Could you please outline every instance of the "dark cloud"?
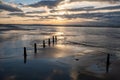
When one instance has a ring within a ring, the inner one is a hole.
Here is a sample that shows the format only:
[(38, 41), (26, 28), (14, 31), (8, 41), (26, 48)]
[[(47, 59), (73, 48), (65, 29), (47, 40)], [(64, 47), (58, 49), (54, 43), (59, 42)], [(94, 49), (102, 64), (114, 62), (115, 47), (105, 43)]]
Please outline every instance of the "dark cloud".
[(98, 8), (93, 7), (95, 6), (82, 7), (78, 8), (66, 9), (56, 10), (54, 9), (49, 12), (53, 13), (56, 12), (67, 11), (65, 12), (70, 11), (74, 12), (81, 11), (91, 11), (104, 10), (113, 10), (120, 9), (120, 5), (115, 5), (117, 6), (110, 6)]
[(14, 16), (20, 16), (21, 17), (26, 15), (22, 12), (12, 12), (14, 13), (10, 13), (7, 15)]
[(51, 13), (63, 11), (76, 11), (74, 12), (79, 11), (93, 10), (94, 8), (94, 6), (91, 6), (87, 7), (82, 7), (78, 8), (66, 9), (56, 10), (54, 9), (50, 11)]
[[(77, 14), (65, 15), (62, 17), (69, 19), (69, 20), (72, 19), (81, 18), (95, 20), (95, 21), (89, 23), (92, 25), (94, 24), (99, 25), (97, 24), (103, 25), (101, 24), (106, 25), (110, 25), (111, 26), (112, 25), (117, 26), (115, 25), (120, 25), (120, 11), (115, 11), (117, 12), (113, 12), (99, 13), (89, 13)], [(85, 22), (88, 23), (90, 22)], [(60, 14), (60, 16), (61, 16), (61, 15)]]
[(73, 18), (83, 18), (94, 19), (92, 18), (97, 19), (102, 19), (100, 18), (104, 19), (102, 18), (106, 19), (115, 18), (120, 18), (120, 14), (119, 16), (120, 12), (120, 11), (115, 11), (117, 12), (113, 12), (99, 13), (88, 13), (78, 14), (64, 15), (65, 18), (70, 18), (68, 19)]
[(7, 15), (12, 16), (17, 16), (27, 18), (35, 18), (36, 17), (40, 19), (46, 19), (50, 18), (50, 16), (46, 16), (34, 15), (28, 15), (24, 13), (11, 13)]
[(0, 3), (0, 9), (3, 10), (14, 12), (17, 11), (18, 12), (22, 12), (22, 10), (18, 9), (20, 8), (14, 7), (13, 7), (9, 5), (2, 3)]
[[(35, 7), (48, 6), (46, 7), (52, 8), (58, 5), (60, 5), (58, 4), (62, 2), (63, 2), (63, 4), (65, 3), (62, 1), (66, 1), (64, 0), (43, 0), (29, 5), (27, 6)], [(120, 2), (120, 0), (68, 0), (68, 2), (73, 2), (80, 1), (78, 2), (83, 1), (89, 1), (89, 2), (93, 1), (106, 2), (114, 3), (115, 2)]]
[(120, 9), (120, 5), (116, 5), (118, 6), (111, 6), (99, 8), (92, 9), (95, 10), (109, 10)]
[(64, 1), (65, 0), (42, 0), (42, 1), (32, 4), (28, 5), (32, 7), (37, 7), (46, 6), (50, 8), (57, 6), (60, 2)]
[(28, 14), (40, 13), (46, 13), (46, 11), (33, 11), (29, 12), (25, 12)]

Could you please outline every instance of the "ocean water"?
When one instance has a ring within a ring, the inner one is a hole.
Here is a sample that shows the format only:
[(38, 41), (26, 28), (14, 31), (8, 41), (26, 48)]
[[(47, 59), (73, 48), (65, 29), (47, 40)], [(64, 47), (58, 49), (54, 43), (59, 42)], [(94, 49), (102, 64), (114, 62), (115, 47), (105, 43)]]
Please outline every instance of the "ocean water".
[[(105, 73), (106, 55), (109, 53), (111, 56), (111, 60), (110, 58), (111, 63), (115, 63), (114, 62), (119, 60), (120, 56), (120, 28), (98, 27), (67, 27), (61, 26), (57, 27), (53, 26), (22, 26), (18, 25), (16, 26), (21, 28), (23, 29), (5, 30), (1, 30), (0, 33), (0, 80), (105, 80)], [(53, 46), (52, 42), (52, 38), (55, 34), (56, 35), (58, 40)], [(25, 59), (23, 55), (25, 53), (24, 52), (23, 48), (26, 47), (27, 49), (27, 56)], [(37, 45), (37, 53), (34, 53), (34, 43), (38, 44)], [(46, 44), (46, 48), (43, 48), (43, 40), (45, 40)], [(51, 40), (51, 44), (52, 45), (48, 46), (48, 41), (49, 37)], [(92, 75), (90, 74), (93, 73)]]

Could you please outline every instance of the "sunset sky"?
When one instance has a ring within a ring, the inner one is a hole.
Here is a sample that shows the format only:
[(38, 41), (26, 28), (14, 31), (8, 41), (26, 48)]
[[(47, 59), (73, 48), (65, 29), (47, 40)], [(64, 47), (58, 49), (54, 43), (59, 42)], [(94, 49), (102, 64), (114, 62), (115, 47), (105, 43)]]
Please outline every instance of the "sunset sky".
[(83, 24), (84, 25), (98, 25), (100, 26), (105, 25), (112, 26), (110, 25), (119, 26), (120, 24), (120, 0), (0, 0), (0, 24), (58, 24), (65, 25), (63, 24), (75, 25), (79, 25)]

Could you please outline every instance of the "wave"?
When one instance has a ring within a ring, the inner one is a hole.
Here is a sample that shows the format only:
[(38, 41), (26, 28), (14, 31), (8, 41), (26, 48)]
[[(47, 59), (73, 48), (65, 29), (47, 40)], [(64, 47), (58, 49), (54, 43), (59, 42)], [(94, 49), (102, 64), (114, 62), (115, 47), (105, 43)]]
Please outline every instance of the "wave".
[(67, 41), (67, 43), (66, 44), (79, 45), (83, 46), (88, 47), (101, 48), (113, 50), (118, 51), (120, 51), (119, 46), (115, 46), (111, 48), (110, 46), (104, 45), (99, 45), (94, 43), (92, 44), (85, 42), (87, 43), (83, 42), (79, 42)]

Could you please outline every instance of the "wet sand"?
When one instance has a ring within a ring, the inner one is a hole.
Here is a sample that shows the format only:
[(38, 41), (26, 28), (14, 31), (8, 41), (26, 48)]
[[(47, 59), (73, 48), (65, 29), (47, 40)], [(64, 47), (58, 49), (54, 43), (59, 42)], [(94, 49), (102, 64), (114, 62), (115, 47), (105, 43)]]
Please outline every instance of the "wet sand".
[[(118, 29), (110, 29), (108, 32), (105, 31), (108, 29), (82, 28), (69, 28), (59, 27), (55, 28), (47, 27), (41, 27), (36, 30), (32, 28), (33, 29), (28, 30), (24, 29), (23, 27), (27, 27), (28, 26), (23, 26), (21, 30), (10, 29), (6, 30), (0, 30), (2, 31), (0, 34), (1, 38), (0, 43), (1, 44), (0, 49), (0, 80), (52, 80), (120, 80), (119, 73), (119, 68), (120, 64), (119, 57), (119, 31)], [(45, 38), (46, 41), (47, 42), (48, 38), (52, 38), (53, 35), (57, 35), (59, 40), (58, 40), (57, 44), (53, 44), (49, 47), (47, 43), (46, 43), (46, 48), (43, 48), (42, 43), (42, 42)], [(110, 53), (110, 63), (109, 73), (106, 73), (106, 62), (107, 54)], [(24, 47), (28, 48), (27, 49), (27, 56), (28, 57), (24, 58), (23, 53), (24, 53), (23, 48)], [(37, 43), (37, 53), (34, 53), (34, 43)], [(115, 34), (110, 35), (110, 30), (111, 30), (111, 33), (116, 32), (117, 34), (113, 33)]]

